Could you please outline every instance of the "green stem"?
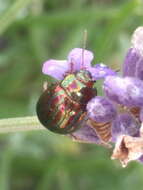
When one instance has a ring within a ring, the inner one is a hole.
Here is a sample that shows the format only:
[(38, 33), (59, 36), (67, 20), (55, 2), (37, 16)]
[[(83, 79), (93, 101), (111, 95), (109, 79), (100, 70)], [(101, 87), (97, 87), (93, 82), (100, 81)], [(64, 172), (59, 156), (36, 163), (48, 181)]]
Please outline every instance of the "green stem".
[(39, 122), (37, 117), (36, 116), (32, 116), (30, 117), (23, 117), (15, 118), (1, 119), (0, 122), (0, 133), (4, 133), (15, 132), (24, 131), (37, 130), (41, 130), (45, 129)]

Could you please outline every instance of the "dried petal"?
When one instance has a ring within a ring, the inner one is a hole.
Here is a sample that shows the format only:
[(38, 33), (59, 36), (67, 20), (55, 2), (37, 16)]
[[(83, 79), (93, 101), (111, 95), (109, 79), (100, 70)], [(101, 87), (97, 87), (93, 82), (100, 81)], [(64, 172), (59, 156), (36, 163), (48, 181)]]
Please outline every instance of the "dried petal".
[(64, 78), (64, 74), (69, 70), (69, 65), (66, 60), (61, 61), (57, 60), (56, 60), (51, 59), (47, 61), (43, 64), (42, 71), (44, 74), (49, 75), (54, 78), (59, 79), (57, 80), (62, 80)]
[(126, 113), (125, 113), (118, 115), (114, 121), (113, 120), (112, 127), (112, 141), (115, 142), (116, 142), (118, 137), (121, 135), (128, 135), (132, 136), (136, 135), (139, 131), (139, 127), (140, 127), (138, 123), (136, 122), (135, 118), (133, 118), (130, 114)]
[(73, 66), (73, 71), (80, 71), (78, 70), (83, 69), (83, 66), (88, 69), (88, 67), (91, 67), (91, 61), (93, 60), (94, 56), (92, 52), (84, 49), (84, 50), (81, 48), (75, 48), (71, 50), (68, 56), (68, 61), (71, 65), (72, 62)]
[(107, 66), (101, 63), (102, 64), (97, 64), (94, 66), (87, 69), (90, 71), (90, 72), (92, 76), (92, 78), (96, 80), (104, 78), (107, 76), (114, 75), (118, 74)]
[(119, 159), (122, 164), (123, 167), (126, 167), (129, 162), (133, 160), (138, 160), (143, 154), (143, 138), (137, 137), (133, 137), (125, 135), (123, 135), (119, 137), (117, 141), (111, 158), (114, 159)]
[(90, 118), (96, 121), (97, 122), (108, 122), (113, 120), (116, 116), (117, 112), (116, 113), (116, 109), (115, 107), (111, 101), (104, 97), (96, 96), (96, 97), (90, 100), (87, 105), (87, 110), (89, 118)]
[(97, 135), (94, 129), (93, 129), (89, 126), (87, 125), (85, 125), (78, 130), (71, 134), (70, 135), (74, 141), (82, 142), (87, 143), (92, 143), (99, 144), (101, 143), (100, 140)]
[(105, 93), (109, 99), (123, 105), (131, 107), (139, 107), (143, 106), (143, 81), (140, 80), (136, 78), (131, 77), (127, 77), (123, 78), (115, 76), (107, 76), (104, 82), (104, 89)]

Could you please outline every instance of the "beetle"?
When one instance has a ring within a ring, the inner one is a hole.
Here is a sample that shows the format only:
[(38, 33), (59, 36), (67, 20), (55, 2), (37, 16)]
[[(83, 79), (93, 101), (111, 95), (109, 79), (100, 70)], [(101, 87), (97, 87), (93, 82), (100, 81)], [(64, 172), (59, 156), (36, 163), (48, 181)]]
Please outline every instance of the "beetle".
[(63, 134), (70, 134), (79, 129), (84, 123), (86, 119), (87, 121), (86, 106), (87, 104), (90, 99), (97, 95), (97, 89), (92, 87), (95, 83), (95, 82), (92, 78), (90, 72), (85, 69), (81, 69), (80, 71), (72, 73), (72, 72), (66, 74), (66, 75), (62, 81), (52, 84), (48, 87), (47, 88), (40, 97), (38, 101), (36, 109), (37, 113), (37, 115), (41, 123), (48, 129), (56, 133)]
[(84, 54), (85, 44), (82, 53), (82, 67), (78, 72), (73, 72), (73, 62), (71, 61), (70, 67), (70, 71), (66, 73), (63, 80), (55, 83), (53, 83), (49, 86), (47, 88), (40, 97), (37, 103), (36, 109), (39, 120), (46, 128), (53, 132), (60, 134), (68, 134), (74, 137), (74, 132), (80, 128), (87, 124), (94, 129), (103, 144), (107, 144), (111, 138), (111, 123), (107, 122), (108, 123), (98, 123), (90, 118), (88, 116), (86, 109), (87, 104), (91, 99), (97, 95), (97, 89), (93, 87), (96, 81), (92, 79), (91, 73), (84, 67)]

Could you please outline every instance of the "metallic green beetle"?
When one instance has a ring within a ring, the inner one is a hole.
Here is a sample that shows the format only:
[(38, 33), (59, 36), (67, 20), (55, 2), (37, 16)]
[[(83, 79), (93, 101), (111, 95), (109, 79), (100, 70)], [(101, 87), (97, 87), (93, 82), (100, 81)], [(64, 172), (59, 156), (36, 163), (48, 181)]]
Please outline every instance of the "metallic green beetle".
[(71, 73), (67, 74), (63, 80), (58, 83), (54, 84), (53, 84), (45, 90), (39, 99), (37, 105), (37, 114), (40, 121), (45, 127), (52, 131), (56, 133), (63, 134), (68, 134), (72, 133), (82, 126), (86, 119), (86, 106), (89, 100), (98, 94), (95, 88), (93, 88), (95, 81), (93, 81), (90, 73), (86, 70), (83, 69), (76, 73)]

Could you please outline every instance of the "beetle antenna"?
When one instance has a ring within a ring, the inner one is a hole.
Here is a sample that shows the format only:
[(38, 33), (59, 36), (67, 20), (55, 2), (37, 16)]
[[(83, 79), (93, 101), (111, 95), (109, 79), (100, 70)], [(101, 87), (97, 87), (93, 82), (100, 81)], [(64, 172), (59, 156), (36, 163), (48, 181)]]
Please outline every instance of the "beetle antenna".
[(87, 30), (85, 28), (83, 35), (83, 42), (82, 55), (82, 63), (81, 68), (84, 69), (84, 52), (86, 47), (87, 37)]

